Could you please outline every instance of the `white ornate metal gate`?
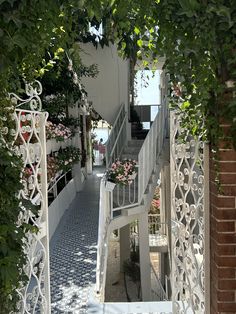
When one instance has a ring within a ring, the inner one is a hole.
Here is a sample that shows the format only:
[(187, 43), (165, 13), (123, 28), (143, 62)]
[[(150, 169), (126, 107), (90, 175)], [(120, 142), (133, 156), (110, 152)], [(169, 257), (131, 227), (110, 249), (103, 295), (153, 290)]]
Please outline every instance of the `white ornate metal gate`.
[(172, 222), (172, 287), (173, 313), (193, 313), (200, 314), (207, 313), (206, 306), (206, 286), (205, 267), (207, 251), (206, 248), (208, 227), (206, 223), (208, 214), (205, 199), (207, 197), (204, 186), (204, 170), (206, 158), (204, 158), (205, 145), (201, 138), (195, 139), (188, 134), (184, 133), (180, 126), (181, 116), (172, 112), (171, 117), (171, 201), (172, 212), (171, 214)]
[(37, 233), (28, 232), (27, 236), (27, 240), (24, 245), (27, 261), (23, 270), (28, 278), (28, 282), (26, 286), (22, 285), (18, 291), (20, 297), (20, 301), (18, 305), (18, 313), (41, 313), (46, 314), (50, 313), (50, 292), (49, 269), (49, 253), (48, 230), (48, 211), (47, 188), (46, 146), (45, 126), (48, 114), (41, 111), (41, 101), (39, 96), (42, 91), (42, 86), (38, 81), (33, 84), (26, 84), (26, 91), (27, 99), (23, 99), (12, 93), (9, 95), (16, 108), (14, 115), (16, 126), (14, 133), (15, 138), (14, 145), (15, 152), (23, 159), (23, 170), (21, 176), (23, 188), (20, 192), (20, 198), (30, 200), (33, 205), (40, 206), (37, 215), (28, 209), (22, 207), (17, 224), (27, 223), (38, 229)]

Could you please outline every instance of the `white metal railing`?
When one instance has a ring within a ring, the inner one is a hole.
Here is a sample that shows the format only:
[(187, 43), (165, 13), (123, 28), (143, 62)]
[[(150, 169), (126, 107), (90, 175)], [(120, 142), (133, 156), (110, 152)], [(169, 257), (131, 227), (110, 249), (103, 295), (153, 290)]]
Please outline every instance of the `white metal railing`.
[(117, 184), (111, 194), (112, 202), (111, 200), (111, 205), (112, 219), (114, 214), (114, 213), (120, 210), (138, 205), (138, 176), (136, 176), (136, 177), (130, 185), (121, 185)]
[(139, 153), (138, 158), (139, 171), (138, 180), (138, 197), (139, 203), (141, 202), (151, 176), (156, 166), (158, 158), (161, 154), (164, 142), (164, 139), (166, 135), (166, 126), (168, 110), (166, 105), (161, 105), (158, 113), (145, 140)]
[(58, 172), (58, 173), (54, 179), (48, 184), (48, 193), (52, 192), (51, 193), (53, 194), (54, 199), (57, 197), (60, 192), (58, 192), (58, 188), (57, 183), (58, 185), (59, 181), (65, 180), (64, 181), (65, 186), (66, 186), (68, 182), (67, 177), (68, 173), (72, 170), (70, 170), (64, 173), (61, 172), (63, 171)]
[(40, 95), (42, 91), (41, 83), (37, 81), (31, 84), (26, 84), (26, 88), (25, 93), (28, 98), (24, 99), (13, 93), (9, 95), (12, 102), (17, 108), (14, 113), (15, 126), (14, 135), (14, 150), (17, 155), (22, 158), (22, 168), (21, 181), (23, 186), (19, 193), (20, 198), (30, 200), (33, 204), (37, 204), (41, 207), (36, 214), (29, 209), (22, 206), (19, 209), (19, 216), (16, 225), (20, 228), (26, 223), (31, 225), (39, 229), (38, 233), (28, 231), (25, 235), (23, 246), (24, 252), (26, 256), (24, 268), (22, 270), (26, 279), (26, 281), (18, 286), (17, 291), (19, 298), (17, 306), (17, 313), (33, 314), (38, 312), (43, 313), (50, 313), (50, 293), (49, 244), (48, 221), (47, 184), (46, 138), (45, 129), (46, 121), (49, 113), (41, 112), (41, 102)]
[(161, 221), (161, 217), (160, 213), (158, 214), (148, 214), (149, 233), (150, 234), (155, 234), (159, 231), (161, 226), (160, 221)]
[(115, 121), (107, 142), (105, 148), (106, 146), (106, 163), (107, 169), (115, 159), (119, 158), (122, 152), (122, 150), (126, 141), (126, 129), (127, 113), (125, 110), (125, 106), (126, 105), (122, 104), (119, 112)]
[(100, 300), (103, 301), (104, 299), (104, 295), (101, 295), (104, 291), (105, 285), (105, 278), (107, 265), (108, 249), (108, 240), (109, 236), (108, 231), (108, 227), (111, 219), (110, 200), (110, 192), (106, 191), (105, 186), (106, 182), (105, 181), (105, 177), (103, 177), (100, 184), (100, 192), (99, 215), (98, 236), (97, 253), (96, 276), (96, 294), (100, 294)]
[[(128, 208), (140, 205), (143, 199), (143, 196), (146, 190), (151, 176), (155, 170), (158, 159), (162, 152), (165, 137), (167, 132), (166, 130), (167, 126), (168, 114), (167, 105), (162, 105), (159, 110), (149, 132), (148, 133), (144, 142), (138, 155), (138, 164), (137, 166), (138, 170), (137, 175), (135, 179), (131, 185), (125, 186), (116, 185), (115, 189), (111, 192), (112, 202), (112, 212), (118, 211), (122, 209)], [(123, 139), (122, 146), (126, 142)]]
[[(158, 160), (162, 152), (165, 136), (166, 138), (166, 128), (168, 124), (168, 110), (165, 102), (161, 106), (148, 134), (138, 155), (138, 171), (137, 176), (131, 185), (121, 187), (117, 185), (113, 191), (106, 191), (106, 178), (103, 177), (100, 188), (100, 204), (99, 221), (98, 242), (97, 261), (96, 284), (96, 290), (100, 295), (100, 301), (104, 298), (103, 294), (104, 292), (105, 278), (108, 248), (109, 223), (116, 215), (116, 211), (126, 208), (134, 207), (142, 204), (144, 194), (147, 188), (150, 179), (153, 173), (155, 172)], [(123, 148), (126, 143), (126, 130), (127, 114), (125, 111), (125, 106), (122, 105), (106, 145), (106, 164), (108, 168), (115, 159), (121, 156)]]
[(163, 301), (167, 301), (168, 299), (167, 293), (166, 292), (162, 285), (161, 281), (156, 272), (152, 263), (151, 264), (151, 279), (152, 285), (151, 289), (152, 293), (152, 298), (154, 302), (154, 300)]
[(189, 134), (183, 133), (183, 129), (181, 124), (182, 116), (177, 112), (171, 112), (170, 131), (171, 131), (170, 144), (171, 197), (171, 218), (173, 226), (171, 230), (172, 274), (172, 298), (175, 311), (179, 313), (181, 303), (183, 309), (180, 313), (209, 313), (208, 304), (209, 294), (206, 277), (208, 274), (205, 268), (209, 261), (206, 260), (208, 252), (207, 245), (209, 239), (209, 235), (207, 231), (209, 227), (207, 224), (209, 217), (208, 205), (206, 202), (208, 199), (207, 183), (205, 186), (204, 182), (208, 182), (205, 176), (209, 158), (206, 146), (201, 137), (195, 138)]

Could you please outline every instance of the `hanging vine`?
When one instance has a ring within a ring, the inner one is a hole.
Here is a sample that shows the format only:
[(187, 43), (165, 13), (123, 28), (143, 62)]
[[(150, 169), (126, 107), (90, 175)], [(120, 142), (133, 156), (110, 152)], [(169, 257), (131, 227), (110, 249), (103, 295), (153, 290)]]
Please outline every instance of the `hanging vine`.
[(24, 256), (21, 245), (26, 229), (16, 229), (19, 206), (17, 194), (20, 188), (20, 179), (21, 163), (5, 142), (10, 142), (10, 115), (14, 109), (8, 98), (8, 92), (21, 93), (25, 81), (31, 81), (42, 76), (51, 69), (69, 47), (77, 40), (94, 40), (96, 36), (88, 35), (88, 22), (91, 21), (97, 27), (103, 22), (104, 33), (100, 40), (101, 45), (115, 42), (124, 56), (143, 60), (144, 66), (148, 66), (148, 60), (152, 60), (155, 64), (158, 60), (158, 56), (166, 56), (165, 68), (170, 74), (173, 90), (172, 102), (184, 115), (183, 127), (190, 129), (193, 135), (201, 134), (212, 143), (216, 145), (222, 134), (218, 123), (224, 121), (231, 125), (228, 141), (236, 146), (236, 98), (234, 98), (236, 90), (236, 11), (235, 0), (170, 0), (166, 1), (162, 0), (62, 0), (29, 0), (6, 0), (0, 2), (0, 140), (0, 223), (0, 311), (5, 314), (14, 311), (16, 302), (13, 296), (18, 282), (22, 279), (21, 270), (24, 263)]

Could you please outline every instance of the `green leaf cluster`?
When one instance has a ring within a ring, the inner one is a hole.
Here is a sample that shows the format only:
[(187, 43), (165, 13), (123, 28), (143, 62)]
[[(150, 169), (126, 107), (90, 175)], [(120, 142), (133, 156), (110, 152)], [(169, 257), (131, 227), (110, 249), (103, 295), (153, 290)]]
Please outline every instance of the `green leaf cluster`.
[(23, 240), (25, 236), (23, 226), (18, 227), (16, 223), (21, 209), (20, 201), (16, 196), (21, 188), (20, 177), (20, 172), (22, 168), (22, 161), (14, 155), (13, 151), (6, 149), (3, 139), (1, 137), (0, 142), (0, 184), (1, 188), (0, 199), (0, 209), (1, 213), (0, 218), (0, 313), (9, 313), (10, 311), (15, 309), (15, 305), (18, 298), (15, 290), (17, 287), (19, 282), (24, 280), (24, 276), (19, 265), (23, 265), (25, 261), (25, 257), (22, 253)]
[(216, 145), (221, 135), (219, 124), (222, 120), (231, 125), (230, 141), (236, 145), (236, 102), (235, 98), (236, 88), (236, 8), (234, 0), (177, 0), (167, 0), (153, 1), (145, 0), (129, 1), (115, 0), (109, 1), (110, 7), (106, 2), (106, 10), (110, 9), (110, 14), (106, 21), (107, 37), (111, 40), (118, 42), (118, 47), (124, 55), (132, 58), (135, 65), (137, 59), (141, 59), (147, 67), (147, 61), (158, 62), (158, 56), (164, 56), (166, 60), (165, 67), (173, 84), (181, 83), (181, 97), (172, 97), (172, 104), (184, 114), (184, 127), (192, 131), (192, 135), (202, 135)]
[[(24, 83), (41, 78), (52, 70), (57, 62), (63, 59), (64, 53), (78, 39), (83, 39), (87, 35), (89, 18), (83, 0), (37, 0), (5, 0), (0, 2), (0, 122), (0, 312), (5, 314), (15, 311), (18, 298), (16, 290), (22, 282), (26, 279), (22, 270), (25, 263), (25, 255), (23, 249), (23, 242), (28, 231), (35, 232), (31, 224), (17, 225), (18, 216), (21, 209), (21, 204), (18, 196), (21, 188), (20, 179), (22, 168), (21, 162), (7, 144), (12, 140), (9, 130), (14, 127), (14, 122), (10, 117), (14, 109), (8, 98), (8, 92), (14, 92), (25, 97), (23, 93)], [(86, 68), (81, 70), (87, 75), (90, 70)], [(71, 83), (70, 88), (74, 88)], [(74, 89), (74, 93), (79, 91)]]

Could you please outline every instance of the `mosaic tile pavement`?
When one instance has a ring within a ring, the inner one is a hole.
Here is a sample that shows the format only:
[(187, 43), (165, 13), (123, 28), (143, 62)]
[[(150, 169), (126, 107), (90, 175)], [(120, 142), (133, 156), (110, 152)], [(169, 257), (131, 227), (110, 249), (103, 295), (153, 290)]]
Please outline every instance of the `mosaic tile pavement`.
[(83, 191), (79, 192), (69, 208), (65, 213), (50, 243), (51, 291), (51, 302), (52, 314), (60, 314), (64, 313), (73, 314), (80, 314), (87, 313), (87, 305), (90, 292), (95, 283), (96, 273), (96, 251), (98, 224), (99, 202), (99, 189), (101, 176), (97, 176), (105, 170), (98, 166), (93, 173), (93, 175), (89, 175), (85, 183)]

